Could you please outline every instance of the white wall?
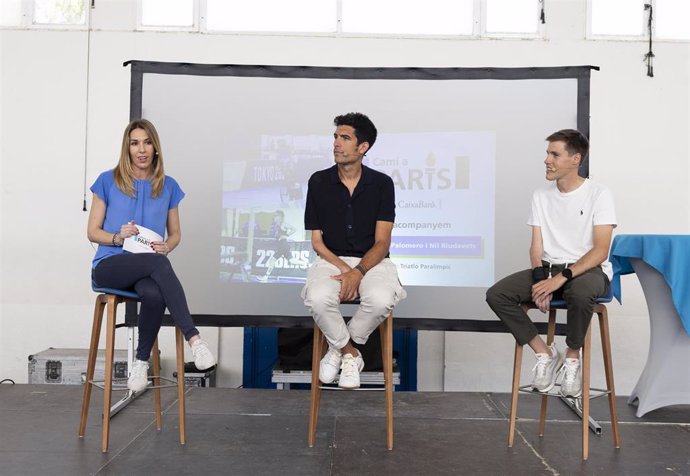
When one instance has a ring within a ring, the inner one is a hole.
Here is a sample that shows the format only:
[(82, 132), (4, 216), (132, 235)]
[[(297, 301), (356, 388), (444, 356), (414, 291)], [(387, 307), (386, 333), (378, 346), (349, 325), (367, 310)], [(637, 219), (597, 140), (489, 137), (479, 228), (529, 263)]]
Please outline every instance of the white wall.
[[(86, 32), (0, 30), (1, 145), (0, 242), (0, 377), (27, 382), (27, 356), (49, 347), (87, 347), (94, 296), (89, 287), (89, 264), (94, 251), (85, 236), (87, 213), (82, 211), (84, 175), (89, 186), (98, 174), (116, 163), (121, 132), (128, 120), (130, 71), (121, 64), (130, 59), (182, 62), (335, 66), (405, 66), (434, 67), (599, 65), (602, 70), (592, 75), (591, 176), (611, 187), (616, 197), (620, 225), (616, 233), (688, 233), (690, 229), (690, 115), (690, 47), (688, 43), (655, 43), (655, 78), (648, 78), (642, 60), (647, 47), (643, 42), (584, 41), (585, 0), (566, 0), (549, 3), (547, 40), (456, 40), (312, 37), (256, 35), (206, 35), (183, 33), (133, 33), (135, 0), (99, 3), (94, 16), (88, 57)], [(513, 343), (510, 335), (422, 332), (419, 339), (419, 390), (509, 390)], [(649, 329), (646, 305), (635, 275), (623, 278), (624, 305), (610, 305), (616, 383), (620, 394), (630, 393), (646, 359)], [(242, 332), (234, 329), (202, 329), (202, 334), (213, 343), (220, 342), (220, 386), (238, 386), (241, 382)], [(165, 372), (172, 372), (172, 329), (162, 330)], [(527, 266), (527, 226), (515, 253), (524, 253)], [(595, 385), (602, 378), (597, 359), (593, 366)], [(528, 203), (515, 208), (526, 217)], [(87, 138), (87, 167), (83, 157)], [(118, 338), (119, 347), (124, 347), (124, 336)], [(526, 357), (525, 372), (532, 364)], [(184, 206), (180, 211), (184, 230)], [(182, 283), (193, 276), (181, 276)]]
[[(5, 152), (4, 129), (3, 124), (4, 114), (2, 114), (4, 102), (4, 61), (1, 60), (4, 56), (4, 37), (0, 34), (0, 188), (0, 217), (0, 342), (5, 342), (4, 335), (4, 327), (3, 323), (4, 309), (2, 296), (4, 295), (4, 267), (4, 263), (3, 259), (4, 253), (4, 244), (3, 233), (4, 227), (1, 222), (3, 218), (2, 214), (4, 199), (4, 193), (1, 192), (4, 190), (4, 182), (2, 182), (3, 172), (3, 168)], [(0, 371), (0, 380), (3, 379), (4, 372)], [(2, 359), (2, 354), (0, 354), (0, 359)]]

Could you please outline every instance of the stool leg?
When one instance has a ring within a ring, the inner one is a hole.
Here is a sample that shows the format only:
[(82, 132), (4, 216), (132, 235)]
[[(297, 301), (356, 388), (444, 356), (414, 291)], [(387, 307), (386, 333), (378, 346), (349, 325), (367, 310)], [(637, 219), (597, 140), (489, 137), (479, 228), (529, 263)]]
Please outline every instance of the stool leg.
[(509, 424), (508, 447), (512, 447), (514, 442), (514, 434), (516, 425), (517, 413), (517, 408), (521, 367), (523, 346), (519, 345), (516, 340), (514, 359), (514, 362), (511, 397), (510, 411)]
[(323, 353), (323, 337), (320, 328), (314, 323), (312, 358), (311, 391), (309, 424), (308, 435), (308, 444), (310, 448), (314, 446), (315, 435), (318, 419), (320, 400), (320, 390), (319, 373), (320, 363)]
[(177, 377), (178, 400), (179, 420), (180, 444), (185, 445), (186, 443), (186, 415), (185, 392), (184, 367), (184, 338), (180, 330), (176, 326), (176, 343), (177, 365)]
[[(549, 311), (549, 316), (547, 328), (547, 340), (546, 342), (549, 347), (553, 343), (555, 336), (556, 312), (555, 308)], [(541, 404), (540, 413), (539, 436), (543, 437), (545, 430), (546, 413), (547, 411), (548, 396), (543, 395)]]
[(392, 451), (393, 447), (393, 387), (392, 364), (392, 337), (393, 317), (392, 312), (384, 319), (379, 328), (381, 337), (385, 390), (386, 412), (386, 421), (387, 449)]
[(155, 402), (156, 424), (157, 430), (160, 431), (162, 427), (161, 408), (160, 375), (161, 371), (158, 338), (156, 338), (152, 347), (153, 367), (153, 376), (154, 396)]
[(582, 392), (581, 396), (582, 402), (582, 447), (583, 461), (588, 459), (589, 420), (590, 400), (590, 373), (591, 351), (591, 323), (586, 334), (582, 351)]
[(110, 413), (112, 393), (112, 382), (115, 332), (116, 320), (116, 312), (119, 301), (118, 297), (113, 295), (108, 295), (107, 312), (106, 345), (105, 356), (104, 387), (103, 417), (102, 432), (102, 452), (107, 452), (109, 440), (109, 433)]
[(607, 311), (606, 307), (602, 305), (602, 309), (597, 312), (599, 319), (604, 361), (604, 366), (607, 385), (611, 422), (613, 439), (615, 448), (620, 448), (620, 437), (617, 413), (615, 387), (614, 383), (610, 337), (608, 323)]
[(95, 302), (94, 313), (87, 366), (86, 380), (84, 384), (84, 389), (79, 434), (80, 439), (85, 435), (86, 426), (88, 415), (92, 385), (94, 374), (103, 315), (105, 307), (105, 301), (103, 295), (98, 295)]

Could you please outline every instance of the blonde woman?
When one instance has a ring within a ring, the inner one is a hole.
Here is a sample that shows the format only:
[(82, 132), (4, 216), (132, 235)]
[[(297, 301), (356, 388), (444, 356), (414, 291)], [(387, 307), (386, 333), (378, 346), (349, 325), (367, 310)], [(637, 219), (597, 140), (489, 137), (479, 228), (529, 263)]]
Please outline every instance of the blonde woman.
[[(136, 357), (128, 382), (128, 388), (133, 391), (142, 391), (148, 384), (148, 360), (160, 327), (166, 306), (189, 344), (198, 370), (205, 370), (215, 365), (215, 358), (195, 327), (187, 304), (184, 292), (167, 256), (180, 243), (181, 233), (178, 207), (185, 194), (174, 179), (164, 174), (163, 157), (158, 134), (152, 123), (143, 118), (131, 122), (124, 131), (118, 167), (102, 173), (91, 187), (93, 198), (87, 229), (88, 240), (99, 245), (92, 264), (92, 279), (97, 286), (135, 291), (141, 298), (138, 326), (139, 338)], [(137, 225), (150, 229), (166, 239), (150, 243), (154, 253), (129, 253), (122, 248), (125, 239), (140, 234)]]

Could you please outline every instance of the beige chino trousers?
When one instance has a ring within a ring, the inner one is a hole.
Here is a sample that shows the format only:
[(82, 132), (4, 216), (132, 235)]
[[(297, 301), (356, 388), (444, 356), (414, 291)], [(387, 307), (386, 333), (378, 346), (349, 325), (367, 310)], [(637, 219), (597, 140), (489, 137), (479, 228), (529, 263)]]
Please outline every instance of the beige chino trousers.
[[(306, 306), (309, 307), (315, 321), (325, 336), (330, 346), (340, 349), (350, 340), (363, 345), (370, 335), (386, 317), (398, 302), (407, 296), (399, 280), (395, 266), (388, 257), (369, 270), (360, 282), (359, 293), (361, 302), (356, 312), (346, 325), (339, 307), (340, 303), (339, 295), (341, 283), (331, 277), (340, 274), (339, 269), (318, 256), (316, 260), (311, 266), (308, 271), (306, 284), (303, 289), (301, 295)], [(353, 268), (361, 261), (360, 257), (339, 257)]]

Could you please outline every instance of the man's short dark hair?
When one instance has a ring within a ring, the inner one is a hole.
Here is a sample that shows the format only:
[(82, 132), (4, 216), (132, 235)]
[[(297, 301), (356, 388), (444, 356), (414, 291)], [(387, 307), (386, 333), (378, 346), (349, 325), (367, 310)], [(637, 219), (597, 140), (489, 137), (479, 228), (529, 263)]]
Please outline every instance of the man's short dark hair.
[(580, 131), (572, 129), (564, 129), (553, 133), (546, 138), (546, 141), (551, 142), (561, 141), (565, 143), (565, 148), (569, 154), (579, 153), (581, 156), (581, 161), (584, 161), (587, 156), (589, 148), (589, 144), (588, 140)]
[(365, 114), (354, 112), (336, 116), (334, 120), (334, 126), (350, 126), (354, 129), (358, 144), (365, 142), (369, 144), (369, 151), (373, 146), (377, 137), (377, 129), (371, 120)]

